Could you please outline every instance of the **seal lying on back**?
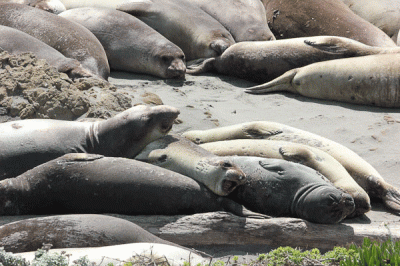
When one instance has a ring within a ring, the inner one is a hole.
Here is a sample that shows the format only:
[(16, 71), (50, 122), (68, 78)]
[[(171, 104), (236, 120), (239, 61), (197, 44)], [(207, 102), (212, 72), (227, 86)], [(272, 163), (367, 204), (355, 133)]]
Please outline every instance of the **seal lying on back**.
[(334, 186), (349, 194), (354, 199), (355, 207), (354, 212), (346, 217), (353, 217), (361, 215), (371, 210), (370, 199), (367, 193), (360, 187), (339, 162), (327, 153), (323, 151), (313, 147), (301, 144), (286, 141), (259, 139), (237, 139), (235, 140), (229, 140), (213, 142), (202, 144), (199, 146), (219, 156), (231, 156), (235, 155), (242, 156), (254, 156), (258, 157), (282, 159), (299, 163), (316, 170), (329, 180)]
[(0, 227), (0, 245), (8, 252), (22, 252), (35, 251), (43, 247), (43, 243), (51, 244), (53, 248), (67, 248), (90, 247), (107, 246), (121, 244), (145, 242), (169, 244), (175, 245), (168, 241), (159, 238), (133, 223), (123, 219), (105, 215), (89, 214), (84, 214), (80, 215), (63, 215), (32, 218), (6, 224)]
[(57, 69), (57, 71), (67, 73), (70, 78), (90, 77), (95, 75), (88, 70), (83, 68), (81, 64), (77, 60), (65, 57), (65, 56), (53, 48), (41, 41), (23, 32), (16, 29), (0, 25), (0, 48), (12, 54), (19, 54), (28, 52), (32, 52), (39, 59), (45, 59), (49, 64)]
[(372, 47), (348, 38), (332, 36), (319, 36), (315, 37), (307, 37), (279, 40), (271, 42), (243, 42), (237, 43), (231, 46), (221, 55), (215, 58), (204, 59), (189, 63), (187, 73), (192, 74), (198, 74), (210, 71), (215, 71), (222, 74), (233, 76), (257, 82), (267, 82), (279, 76), (292, 69), (308, 65), (316, 62), (342, 58), (377, 54), (394, 53), (400, 53), (400, 47)]
[(339, 59), (315, 63), (288, 71), (279, 77), (267, 83), (245, 89), (245, 92), (256, 94), (280, 91), (288, 91), (308, 97), (327, 100), (331, 100), (356, 104), (371, 105), (381, 107), (400, 107), (400, 83), (398, 77), (398, 73), (400, 73), (400, 54), (383, 54), (379, 55), (373, 55), (351, 58)]
[(352, 197), (336, 188), (332, 184), (328, 183), (324, 177), (315, 170), (299, 164), (276, 159), (268, 159), (256, 157), (231, 156), (227, 157), (240, 167), (246, 173), (247, 179), (246, 183), (238, 187), (229, 197), (242, 204), (250, 210), (261, 213), (274, 216), (286, 216), (302, 218), (315, 223), (338, 223), (355, 210), (354, 202)]
[(338, 143), (318, 135), (279, 123), (266, 121), (254, 121), (230, 126), (201, 131), (188, 131), (182, 135), (196, 143), (204, 143), (224, 140), (235, 139), (262, 138), (272, 140), (279, 140), (286, 141), (308, 145), (317, 148), (326, 152), (339, 161), (359, 185), (371, 196), (382, 199), (384, 203), (389, 209), (400, 212), (400, 191), (396, 188), (385, 181), (375, 168), (350, 149)]
[(216, 156), (188, 140), (178, 136), (168, 135), (151, 143), (144, 148), (141, 153), (136, 156), (135, 159), (156, 165), (182, 174), (192, 178), (205, 185), (211, 190), (218, 195), (225, 196), (229, 194), (239, 185), (245, 183), (245, 175), (240, 169), (225, 158)]
[(284, 0), (261, 0), (265, 6), (269, 27), (277, 39), (281, 39), (310, 36), (330, 35), (350, 38), (371, 46), (396, 46), (387, 34), (369, 22), (353, 13), (341, 0), (304, 0), (300, 1)]
[(98, 153), (109, 156), (133, 157), (137, 154), (150, 142), (168, 133), (179, 113), (178, 109), (168, 106), (162, 106), (150, 107), (141, 105), (129, 109), (105, 121), (91, 122), (82, 122), (41, 119), (35, 119), (9, 122), (0, 124), (0, 179), (15, 177), (25, 171), (45, 162), (56, 158), (67, 153), (76, 152)]
[(110, 72), (106, 54), (101, 44), (91, 32), (82, 26), (60, 17), (45, 11), (25, 5), (18, 4), (0, 3), (0, 24), (6, 26), (14, 28), (24, 32), (40, 40), (62, 53), (64, 56), (78, 60), (82, 66), (98, 76), (107, 79)]
[(99, 40), (104, 47), (111, 69), (119, 70), (137, 73), (149, 74), (163, 78), (180, 78), (184, 77), (186, 69), (185, 60), (185, 56), (182, 50), (146, 24), (133, 16), (119, 10), (100, 8), (75, 8), (62, 13), (58, 16), (71, 20), (80, 24), (91, 31)]
[(203, 185), (190, 178), (175, 172), (136, 160), (117, 157), (104, 157), (100, 155), (81, 153), (71, 153), (38, 166), (16, 177), (0, 181), (0, 215), (80, 213), (115, 213), (133, 215), (169, 215), (188, 214), (217, 211), (228, 211), (241, 216), (254, 216), (255, 214), (243, 208), (243, 206), (225, 197), (221, 197), (213, 193)]

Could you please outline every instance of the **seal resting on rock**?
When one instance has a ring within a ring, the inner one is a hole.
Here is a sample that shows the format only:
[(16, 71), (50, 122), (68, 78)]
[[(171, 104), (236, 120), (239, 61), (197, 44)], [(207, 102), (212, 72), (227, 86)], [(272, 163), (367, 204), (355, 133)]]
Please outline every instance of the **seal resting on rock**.
[(225, 196), (229, 194), (239, 185), (245, 183), (245, 175), (240, 169), (225, 158), (217, 156), (203, 149), (186, 139), (178, 136), (167, 135), (147, 145), (135, 158), (135, 159), (156, 165), (182, 174), (192, 178), (205, 185), (211, 190), (218, 195)]
[(62, 53), (64, 56), (78, 60), (82, 66), (103, 79), (107, 79), (110, 73), (107, 57), (103, 47), (96, 37), (87, 29), (79, 24), (75, 23), (51, 13), (35, 8), (26, 5), (9, 3), (0, 3), (0, 24), (6, 26), (14, 28), (24, 32), (40, 40)]
[(348, 148), (336, 142), (313, 133), (275, 122), (263, 121), (254, 121), (245, 123), (202, 131), (198, 130), (186, 132), (182, 135), (196, 143), (205, 143), (209, 142), (233, 139), (251, 139), (253, 138), (286, 141), (308, 145), (317, 148), (326, 152), (339, 161), (359, 185), (371, 196), (382, 199), (384, 203), (390, 210), (400, 212), (400, 191), (396, 188), (385, 181), (375, 168), (354, 152)]
[(8, 252), (22, 252), (35, 251), (43, 247), (43, 243), (52, 245), (52, 248), (70, 248), (91, 247), (108, 246), (121, 244), (147, 242), (150, 243), (160, 243), (174, 245), (173, 243), (159, 238), (133, 223), (123, 219), (105, 215), (91, 214), (82, 214), (80, 215), (60, 215), (27, 219), (6, 224), (0, 227), (0, 245)]
[(97, 153), (109, 156), (134, 157), (150, 142), (168, 133), (172, 127), (174, 121), (179, 114), (179, 110), (173, 107), (163, 105), (154, 107), (140, 105), (131, 108), (107, 120), (95, 122), (83, 122), (42, 119), (34, 119), (8, 122), (0, 124), (0, 179), (14, 177), (36, 166), (65, 154), (75, 152)]
[(398, 77), (398, 73), (400, 73), (400, 54), (381, 54), (350, 58), (346, 58), (314, 63), (303, 67), (290, 70), (279, 77), (267, 83), (245, 89), (245, 92), (256, 94), (266, 93), (280, 91), (288, 91), (308, 97), (326, 100), (331, 100), (356, 104), (370, 105), (389, 108), (400, 107), (400, 83)]
[(124, 12), (112, 9), (100, 8), (75, 8), (62, 13), (59, 16), (78, 23), (88, 29), (99, 39), (105, 50), (111, 69), (137, 73), (149, 74), (163, 78), (183, 78), (186, 70), (185, 60), (185, 56), (182, 50), (153, 29), (137, 18)]

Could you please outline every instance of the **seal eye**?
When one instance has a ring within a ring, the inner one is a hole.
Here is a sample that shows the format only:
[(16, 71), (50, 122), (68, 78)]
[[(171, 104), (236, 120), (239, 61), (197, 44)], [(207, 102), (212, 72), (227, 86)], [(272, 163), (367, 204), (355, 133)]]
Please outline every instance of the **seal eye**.
[(233, 167), (232, 166), (232, 164), (228, 162), (223, 162), (222, 165), (222, 167), (227, 168)]
[(162, 56), (161, 59), (163, 62), (168, 63), (170, 61), (169, 57), (165, 56)]

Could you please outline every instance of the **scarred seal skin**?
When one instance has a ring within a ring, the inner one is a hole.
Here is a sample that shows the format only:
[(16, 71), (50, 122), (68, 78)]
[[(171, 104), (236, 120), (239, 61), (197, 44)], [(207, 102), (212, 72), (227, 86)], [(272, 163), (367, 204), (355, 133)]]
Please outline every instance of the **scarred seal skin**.
[(110, 70), (105, 51), (101, 44), (93, 34), (83, 26), (48, 12), (32, 7), (26, 5), (10, 3), (0, 3), (0, 24), (6, 26), (14, 28), (24, 32), (36, 38), (57, 50), (65, 56), (71, 58), (78, 60), (82, 66), (103, 79), (107, 79), (110, 73)]
[(27, 5), (33, 7), (34, 7), (56, 14), (58, 14), (66, 10), (65, 6), (58, 0), (0, 0), (0, 3), (14, 3)]
[(323, 35), (340, 36), (350, 38), (371, 46), (396, 46), (387, 34), (369, 22), (357, 15), (352, 11), (342, 1), (332, 0), (304, 0), (300, 1), (284, 0), (261, 0), (265, 6), (269, 27), (277, 39), (281, 39), (310, 36), (318, 36)]
[(159, 33), (135, 17), (124, 12), (112, 9), (102, 8), (75, 8), (59, 14), (62, 17), (80, 24), (91, 31), (99, 40), (104, 47), (111, 69), (139, 73), (149, 74), (163, 78), (183, 78), (186, 70), (185, 60), (185, 56), (182, 50)]
[(353, 212), (355, 208), (354, 202), (351, 196), (336, 188), (332, 184), (328, 183), (324, 177), (316, 171), (308, 167), (299, 164), (277, 159), (267, 159), (258, 157), (238, 156), (227, 157), (240, 167), (246, 174), (247, 178), (245, 184), (237, 188), (229, 197), (242, 204), (250, 210), (261, 213), (274, 216), (283, 216), (298, 217), (316, 223), (332, 224), (342, 221), (345, 217)]
[(27, 219), (6, 224), (0, 227), (0, 245), (8, 252), (22, 252), (35, 251), (43, 247), (43, 243), (52, 244), (52, 249), (57, 248), (70, 248), (93, 247), (106, 246), (131, 243), (149, 242), (150, 243), (160, 243), (174, 245), (173, 243), (159, 238), (145, 230), (136, 224), (120, 218), (105, 215), (93, 214), (79, 214), (77, 215), (59, 215)]
[(152, 107), (140, 105), (131, 108), (107, 120), (94, 122), (83, 122), (42, 119), (34, 119), (8, 122), (0, 124), (0, 179), (14, 177), (38, 165), (68, 153), (78, 152), (95, 153), (116, 157), (120, 156), (131, 158), (138, 154), (147, 144), (168, 133), (172, 127), (174, 121), (179, 114), (179, 110), (173, 107), (164, 105)]

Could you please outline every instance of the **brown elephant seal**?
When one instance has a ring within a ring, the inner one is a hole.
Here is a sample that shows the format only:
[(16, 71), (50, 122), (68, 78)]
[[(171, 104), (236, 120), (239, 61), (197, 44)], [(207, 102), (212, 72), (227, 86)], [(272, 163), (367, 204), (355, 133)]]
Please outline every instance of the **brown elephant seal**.
[(105, 50), (111, 69), (130, 72), (149, 74), (163, 78), (183, 78), (186, 70), (185, 60), (185, 56), (182, 50), (153, 29), (137, 18), (124, 12), (112, 9), (100, 8), (75, 8), (62, 13), (59, 16), (78, 23), (88, 29), (99, 39)]
[(182, 134), (187, 138), (197, 143), (202, 143), (233, 139), (243, 139), (254, 138), (274, 140), (281, 140), (308, 145), (317, 148), (326, 152), (340, 162), (354, 179), (370, 196), (382, 199), (385, 205), (393, 211), (400, 212), (400, 191), (396, 188), (385, 181), (375, 168), (350, 149), (338, 143), (313, 133), (302, 130), (279, 123), (266, 121), (254, 121), (230, 126), (201, 131), (189, 131)]
[(208, 187), (212, 191), (218, 195), (225, 196), (229, 194), (239, 185), (245, 183), (245, 174), (236, 166), (226, 159), (215, 155), (203, 149), (186, 139), (178, 136), (167, 135), (147, 145), (135, 158), (135, 159), (149, 163), (174, 171), (192, 178)]
[(280, 91), (286, 91), (317, 99), (330, 100), (349, 103), (391, 108), (396, 107), (400, 107), (400, 86), (398, 75), (400, 68), (400, 54), (380, 54), (351, 58), (339, 59), (315, 63), (288, 71), (279, 77), (271, 81), (264, 84), (252, 87), (246, 89), (245, 92), (255, 94), (266, 93)]
[(159, 238), (133, 223), (123, 219), (105, 215), (91, 214), (81, 214), (79, 215), (59, 215), (53, 216), (32, 218), (6, 224), (0, 227), (0, 245), (8, 252), (22, 252), (35, 251), (42, 248), (43, 243), (51, 244), (53, 248), (67, 248), (94, 247), (143, 242), (154, 243), (175, 244)]
[(93, 34), (89, 30), (78, 24), (58, 16), (42, 10), (25, 5), (17, 4), (0, 3), (0, 24), (6, 26), (14, 28), (24, 32), (40, 40), (62, 53), (64, 56), (78, 60), (82, 66), (98, 76), (107, 79), (110, 72), (106, 54), (101, 44)]
[(358, 216), (368, 212), (371, 208), (369, 196), (355, 181), (341, 164), (335, 159), (327, 153), (323, 151), (313, 147), (301, 144), (285, 141), (261, 139), (237, 139), (233, 140), (229, 140), (205, 143), (199, 146), (219, 156), (231, 156), (235, 155), (242, 156), (251, 156), (269, 158), (282, 159), (299, 163), (309, 167), (319, 172), (325, 177), (336, 187), (347, 193), (354, 198), (355, 208), (353, 213), (347, 216), (348, 218)]
[(124, 0), (110, 1), (98, 0), (94, 1), (86, 0), (61, 0), (67, 9), (81, 7), (104, 7), (117, 9), (126, 12), (135, 16), (160, 33), (183, 50), (187, 60), (192, 60), (200, 58), (206, 58), (218, 56), (231, 45), (235, 42), (231, 34), (216, 20), (199, 8), (183, 0), (148, 0), (128, 1)]
[(283, 0), (262, 0), (266, 10), (269, 27), (277, 39), (282, 39), (300, 37), (325, 35), (346, 37), (371, 46), (396, 46), (387, 34), (364, 19), (353, 13), (342, 1), (334, 0), (305, 0), (301, 1)]
[(56, 14), (58, 14), (66, 10), (65, 6), (58, 0), (0, 0), (0, 3), (14, 3), (27, 5), (33, 7), (34, 7)]
[(178, 109), (168, 106), (161, 106), (151, 107), (140, 105), (129, 109), (107, 120), (95, 122), (83, 122), (42, 119), (34, 119), (8, 122), (0, 124), (0, 179), (14, 177), (38, 165), (67, 153), (78, 152), (96, 153), (108, 156), (134, 157), (150, 142), (168, 133), (179, 113)]
[(207, 1), (203, 0), (185, 0), (200, 8), (221, 23), (232, 35), (236, 42), (249, 41), (266, 41), (275, 40), (275, 38), (268, 26), (265, 10), (262, 3), (258, 0), (235, 0), (223, 1), (211, 0)]
[(400, 53), (399, 47), (372, 47), (348, 38), (332, 36), (317, 36), (315, 37), (305, 37), (289, 39), (284, 39), (271, 42), (243, 42), (237, 43), (231, 46), (221, 55), (216, 57), (189, 63), (187, 73), (192, 74), (198, 74), (210, 71), (215, 71), (222, 74), (233, 76), (257, 82), (267, 82), (279, 76), (292, 69), (308, 65), (316, 62), (342, 58), (377, 54), (394, 53)]
[(19, 54), (29, 52), (33, 53), (37, 58), (46, 60), (49, 64), (57, 69), (57, 71), (66, 73), (71, 79), (86, 77), (91, 77), (95, 75), (88, 70), (83, 68), (81, 64), (77, 60), (65, 57), (65, 56), (53, 48), (41, 41), (23, 32), (13, 28), (0, 25), (0, 48), (12, 54)]
[(342, 0), (354, 13), (368, 21), (383, 31), (391, 37), (399, 32), (400, 26), (400, 2), (396, 0)]
[(216, 195), (203, 185), (190, 178), (175, 172), (153, 165), (131, 159), (116, 157), (106, 157), (98, 155), (83, 153), (71, 153), (40, 165), (16, 177), (0, 181), (0, 215), (87, 213), (114, 213), (132, 215), (168, 215), (189, 214), (218, 211), (227, 211), (242, 216), (264, 218), (265, 216), (249, 211), (239, 204), (230, 199)]
[(320, 174), (316, 171), (303, 165), (278, 159), (269, 159), (257, 157), (239, 156), (229, 156), (227, 158), (240, 167), (247, 175), (246, 183), (240, 186), (228, 196), (251, 210), (273, 216), (283, 216), (298, 217), (312, 222), (332, 224), (342, 221), (345, 217), (353, 212), (355, 208), (353, 199), (351, 196), (336, 188), (331, 184)]

